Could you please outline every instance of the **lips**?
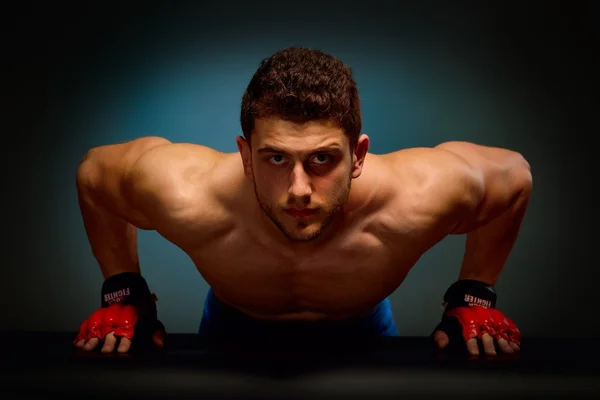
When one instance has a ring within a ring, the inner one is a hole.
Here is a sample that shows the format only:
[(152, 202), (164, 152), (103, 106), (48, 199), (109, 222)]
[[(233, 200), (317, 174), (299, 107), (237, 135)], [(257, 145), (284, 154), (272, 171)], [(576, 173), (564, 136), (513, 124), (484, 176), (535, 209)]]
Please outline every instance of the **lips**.
[(309, 217), (315, 214), (316, 210), (312, 209), (287, 209), (286, 212), (293, 217), (297, 219), (304, 219)]

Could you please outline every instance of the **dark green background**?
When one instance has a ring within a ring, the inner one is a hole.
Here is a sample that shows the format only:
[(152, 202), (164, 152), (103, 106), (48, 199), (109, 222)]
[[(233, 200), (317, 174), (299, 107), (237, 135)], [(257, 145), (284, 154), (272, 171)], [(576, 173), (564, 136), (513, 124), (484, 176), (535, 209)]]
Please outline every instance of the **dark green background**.
[[(592, 191), (597, 182), (594, 149), (598, 127), (596, 69), (591, 60), (596, 52), (598, 7), (584, 2), (507, 3), (451, 2), (420, 2), (418, 6), (389, 2), (259, 2), (249, 6), (225, 1), (207, 5), (100, 2), (82, 6), (29, 4), (4, 11), (3, 58), (4, 72), (3, 143), (4, 255), (0, 300), (5, 307), (0, 329), (73, 330), (98, 306), (102, 277), (88, 245), (77, 205), (74, 179), (77, 163), (89, 147), (157, 134), (172, 140), (201, 143), (223, 151), (236, 151), (234, 139), (240, 132), (238, 111), (242, 94), (259, 61), (283, 46), (298, 45), (320, 48), (342, 59), (353, 68), (362, 99), (365, 132), (371, 136), (373, 153), (382, 153), (413, 146), (431, 146), (446, 140), (465, 140), (515, 149), (525, 155), (533, 168), (534, 192), (521, 234), (498, 283), (499, 307), (530, 336), (598, 336), (596, 293), (596, 207)], [(143, 273), (159, 298), (159, 314), (170, 332), (196, 332), (207, 286), (186, 255), (153, 232), (140, 232), (139, 245)], [(409, 335), (428, 335), (439, 319), (441, 294), (457, 276), (463, 251), (464, 236), (447, 238), (424, 256), (391, 298), (400, 331)]]

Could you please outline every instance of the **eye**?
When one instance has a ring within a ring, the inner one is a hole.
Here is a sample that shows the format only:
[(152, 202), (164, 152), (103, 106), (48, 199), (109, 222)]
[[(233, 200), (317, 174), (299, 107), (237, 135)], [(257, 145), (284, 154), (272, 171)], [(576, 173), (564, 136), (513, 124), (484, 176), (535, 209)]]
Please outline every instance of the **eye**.
[(274, 155), (270, 157), (269, 158), (269, 162), (270, 162), (276, 165), (281, 165), (285, 160), (285, 158), (281, 155)]
[(316, 164), (324, 164), (330, 161), (330, 156), (326, 154), (319, 154), (313, 158), (313, 162)]

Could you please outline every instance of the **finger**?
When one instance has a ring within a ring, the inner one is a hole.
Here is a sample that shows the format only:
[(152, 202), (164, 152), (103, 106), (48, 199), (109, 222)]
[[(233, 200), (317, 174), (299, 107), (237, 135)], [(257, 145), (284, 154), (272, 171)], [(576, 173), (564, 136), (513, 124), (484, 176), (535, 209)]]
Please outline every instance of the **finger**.
[(480, 354), (478, 345), (477, 338), (470, 338), (466, 343), (467, 351), (472, 355), (478, 355)]
[(152, 337), (153, 343), (157, 346), (162, 349), (164, 347), (164, 343), (166, 334), (164, 330), (160, 329), (155, 332)]
[(511, 354), (515, 352), (507, 340), (503, 338), (499, 338), (497, 342), (499, 347), (502, 352), (506, 354)]
[(120, 353), (125, 353), (129, 351), (131, 344), (131, 340), (125, 337), (122, 337), (120, 341), (120, 343), (117, 350)]
[(513, 342), (508, 343), (510, 344), (511, 348), (515, 351), (520, 351), (520, 346), (517, 344)]
[(449, 338), (445, 332), (440, 330), (439, 330), (434, 333), (433, 338), (435, 342), (440, 349), (444, 349), (448, 344), (449, 342)]
[(101, 351), (104, 353), (109, 353), (114, 351), (114, 348), (117, 341), (117, 339), (114, 334), (114, 332), (111, 332), (106, 335), (105, 340), (103, 347)]
[(95, 337), (90, 339), (89, 339), (82, 348), (83, 350), (88, 351), (95, 349), (99, 342), (99, 339)]
[(484, 352), (485, 354), (490, 356), (494, 356), (497, 354), (496, 351), (493, 337), (486, 332), (486, 333), (483, 334), (481, 339), (482, 341)]
[(79, 341), (75, 343), (75, 347), (79, 348), (79, 349), (83, 348), (84, 344), (85, 346), (86, 341), (83, 339), (79, 340)]

